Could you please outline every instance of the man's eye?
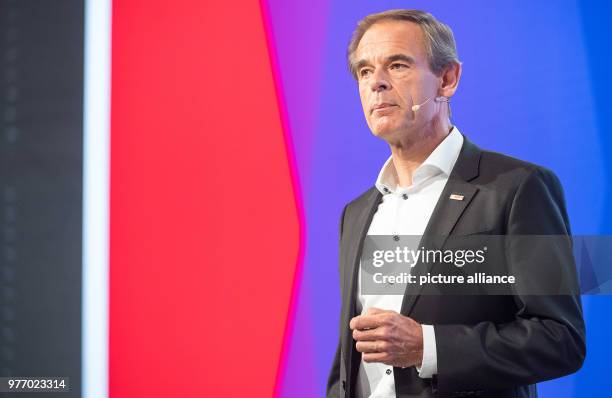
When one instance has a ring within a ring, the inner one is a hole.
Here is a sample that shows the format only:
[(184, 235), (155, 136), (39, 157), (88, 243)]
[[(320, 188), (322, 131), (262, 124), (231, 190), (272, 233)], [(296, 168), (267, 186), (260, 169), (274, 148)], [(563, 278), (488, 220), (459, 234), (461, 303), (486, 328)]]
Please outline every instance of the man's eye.
[(364, 77), (366, 77), (370, 75), (372, 71), (370, 70), (372, 69), (363, 69), (359, 71), (359, 76), (363, 78)]
[(390, 65), (390, 69), (394, 70), (398, 70), (403, 69), (408, 67), (407, 65), (399, 63), (394, 63)]

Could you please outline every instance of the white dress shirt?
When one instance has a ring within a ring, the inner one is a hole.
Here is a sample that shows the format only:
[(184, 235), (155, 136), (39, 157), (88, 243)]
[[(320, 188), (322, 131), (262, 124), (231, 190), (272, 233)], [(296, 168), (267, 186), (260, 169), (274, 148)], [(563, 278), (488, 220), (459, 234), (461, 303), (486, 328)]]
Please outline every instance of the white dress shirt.
[[(383, 165), (376, 182), (376, 188), (383, 194), (382, 201), (374, 215), (367, 234), (372, 235), (423, 235), (441, 193), (456, 162), (463, 143), (463, 137), (457, 128), (453, 127), (451, 131), (422, 164), (413, 173), (411, 186), (405, 187), (398, 186), (398, 178), (391, 156)], [(366, 363), (361, 360), (356, 387), (356, 397), (361, 398), (396, 398), (393, 367), (382, 363)], [(361, 284), (361, 265), (358, 277), (357, 311), (364, 315), (370, 307), (375, 307), (400, 312), (404, 295), (362, 295)], [(422, 325), (423, 333), (423, 359), (421, 367), (416, 367), (420, 377), (429, 378), (437, 373), (437, 359), (434, 329), (433, 325)]]

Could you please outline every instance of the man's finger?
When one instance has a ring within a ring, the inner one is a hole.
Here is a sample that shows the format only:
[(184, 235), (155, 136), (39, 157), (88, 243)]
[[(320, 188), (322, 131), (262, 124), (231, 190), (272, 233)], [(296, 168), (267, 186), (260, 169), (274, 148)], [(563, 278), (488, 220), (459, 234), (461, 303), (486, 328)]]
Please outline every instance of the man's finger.
[(388, 343), (380, 341), (358, 341), (356, 344), (356, 348), (358, 352), (367, 353), (379, 353), (384, 352), (388, 347)]
[(388, 337), (384, 333), (384, 329), (381, 327), (365, 330), (354, 329), (352, 335), (353, 339), (357, 341), (367, 341), (384, 340)]
[(375, 315), (362, 315), (352, 318), (349, 325), (352, 330), (359, 329), (357, 330), (370, 329), (375, 328), (381, 325), (382, 320), (380, 318), (380, 313)]
[(389, 359), (389, 354), (387, 353), (364, 353), (362, 356), (363, 361), (369, 363), (375, 362), (380, 363), (386, 363)]

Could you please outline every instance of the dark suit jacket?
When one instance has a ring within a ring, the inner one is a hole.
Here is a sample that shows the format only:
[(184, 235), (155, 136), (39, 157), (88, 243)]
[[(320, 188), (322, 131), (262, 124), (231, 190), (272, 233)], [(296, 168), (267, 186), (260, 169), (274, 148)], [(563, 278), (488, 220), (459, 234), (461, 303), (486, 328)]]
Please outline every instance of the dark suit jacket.
[[(401, 313), (421, 323), (434, 325), (437, 352), (438, 374), (431, 379), (420, 379), (414, 367), (394, 369), (396, 397), (441, 397), (464, 396), (499, 397), (537, 397), (535, 383), (573, 373), (581, 367), (586, 353), (585, 334), (580, 298), (573, 260), (566, 252), (552, 250), (544, 254), (547, 260), (559, 265), (558, 271), (571, 287), (570, 295), (426, 295), (417, 287), (408, 287), (403, 299)], [(465, 137), (460, 154), (427, 226), (424, 236), (455, 236), (482, 233), (502, 235), (571, 235), (561, 186), (556, 176), (545, 168), (493, 152), (482, 150)], [(353, 397), (361, 354), (356, 351), (349, 324), (350, 319), (357, 315), (355, 307), (358, 268), (365, 235), (382, 196), (376, 188), (372, 188), (346, 206), (341, 217), (339, 262), (342, 300), (339, 341), (328, 382), (327, 397)], [(463, 195), (463, 200), (447, 200), (452, 193)], [(534, 253), (534, 258), (526, 257), (536, 267), (540, 259)], [(412, 272), (427, 272), (426, 267), (415, 267)]]

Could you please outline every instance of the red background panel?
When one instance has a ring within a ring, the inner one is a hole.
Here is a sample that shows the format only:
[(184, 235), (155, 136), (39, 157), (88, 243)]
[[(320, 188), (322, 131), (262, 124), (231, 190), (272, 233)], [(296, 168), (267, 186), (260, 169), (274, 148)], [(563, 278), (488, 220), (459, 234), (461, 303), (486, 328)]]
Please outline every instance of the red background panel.
[(111, 397), (228, 396), (270, 397), (273, 393), (300, 244), (299, 219), (259, 2), (157, 1), (124, 0), (113, 3), (112, 54), (110, 246), (110, 318), (109, 389)]

